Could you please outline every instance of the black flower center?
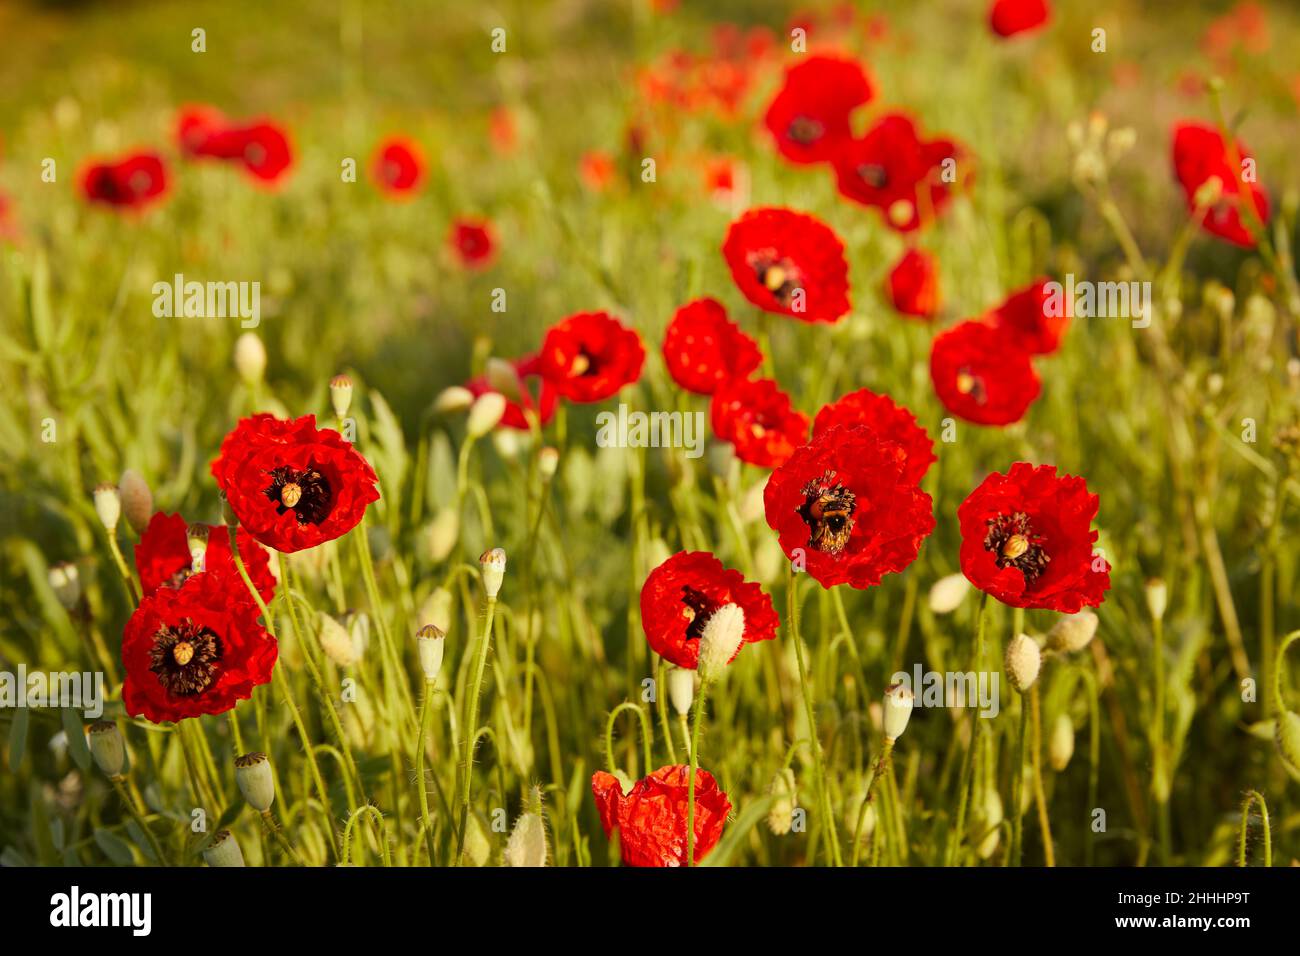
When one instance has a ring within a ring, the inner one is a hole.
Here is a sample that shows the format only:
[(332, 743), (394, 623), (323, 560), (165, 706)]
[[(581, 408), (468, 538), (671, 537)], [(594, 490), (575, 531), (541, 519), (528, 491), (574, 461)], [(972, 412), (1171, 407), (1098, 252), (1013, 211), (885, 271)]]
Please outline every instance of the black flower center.
[(824, 135), (824, 125), (816, 119), (801, 115), (794, 118), (787, 127), (787, 134), (788, 138), (798, 144), (806, 146), (817, 142)]
[(155, 634), (153, 646), (150, 650), (150, 670), (157, 675), (160, 682), (169, 693), (178, 696), (190, 696), (200, 694), (213, 683), (222, 655), (221, 641), (216, 634), (187, 620), (181, 624), (164, 626)]
[(835, 472), (828, 470), (818, 478), (807, 483), (801, 491), (805, 499), (797, 511), (810, 530), (808, 546), (816, 550), (833, 555), (841, 554), (848, 542), (854, 526), (854, 514), (856, 510), (856, 494), (837, 481)]
[(328, 481), (313, 463), (305, 469), (295, 469), (288, 466), (280, 466), (270, 471), (271, 483), (265, 490), (267, 498), (276, 504), (277, 513), (282, 515), (288, 511), (294, 512), (300, 524), (320, 524), (328, 515), (333, 502), (332, 492)]
[(995, 554), (995, 562), (999, 568), (1014, 567), (1021, 571), (1027, 582), (1036, 579), (1045, 571), (1050, 558), (1042, 546), (1043, 537), (1035, 533), (1027, 515), (1023, 511), (1007, 515), (1001, 515), (988, 520), (988, 529), (984, 542), (985, 549)]
[(682, 604), (687, 608), (687, 615), (690, 621), (686, 633), (687, 639), (699, 639), (702, 635), (704, 626), (720, 605), (701, 592), (689, 586), (683, 586)]
[(873, 163), (867, 163), (858, 166), (857, 171), (858, 175), (867, 186), (876, 189), (885, 189), (889, 182), (889, 176), (887, 170), (881, 165)]
[(769, 252), (754, 257), (751, 262), (758, 280), (782, 306), (789, 307), (796, 291), (801, 288), (801, 274), (795, 265), (788, 259), (779, 257), (774, 253)]

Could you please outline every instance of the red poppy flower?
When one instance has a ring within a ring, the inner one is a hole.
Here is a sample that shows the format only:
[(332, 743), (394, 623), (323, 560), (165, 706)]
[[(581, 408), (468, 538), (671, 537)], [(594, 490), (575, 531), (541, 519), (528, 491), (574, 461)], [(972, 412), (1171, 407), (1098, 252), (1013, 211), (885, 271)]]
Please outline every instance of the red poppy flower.
[(912, 247), (906, 251), (890, 272), (887, 283), (887, 294), (895, 309), (902, 314), (926, 319), (933, 318), (939, 309), (938, 262), (933, 255)]
[(722, 250), (736, 285), (749, 301), (766, 311), (788, 315), (810, 322), (835, 322), (849, 312), (848, 272), (843, 243), (827, 225), (812, 216), (779, 207), (763, 207), (749, 210), (729, 226)]
[(645, 579), (640, 598), (642, 623), (649, 645), (659, 655), (679, 667), (694, 669), (698, 663), (699, 642), (704, 626), (715, 611), (725, 604), (736, 604), (744, 612), (744, 633), (741, 645), (774, 638), (780, 623), (770, 598), (757, 583), (746, 582), (740, 572), (726, 568), (709, 552), (678, 552), (654, 569)]
[(1055, 296), (1049, 286), (1052, 280), (1043, 277), (1008, 296), (1005, 301), (993, 310), (989, 317), (993, 325), (1004, 332), (1022, 349), (1032, 354), (1048, 354), (1057, 350), (1066, 331), (1073, 311), (1073, 304), (1066, 300), (1063, 289), (1058, 289)]
[[(192, 559), (188, 543), (188, 524), (180, 514), (169, 515), (160, 512), (153, 515), (134, 551), (137, 571), (140, 577), (143, 595), (148, 597), (161, 587), (177, 588), (192, 576)], [(237, 531), (240, 556), (250, 577), (263, 599), (269, 603), (275, 594), (276, 580), (271, 573), (267, 552), (242, 529)], [(205, 570), (215, 575), (233, 575), (238, 587), (245, 588), (231, 555), (228, 531), (224, 526), (207, 525), (209, 535), (205, 561)]]
[(379, 144), (372, 162), (372, 177), (379, 188), (392, 199), (410, 198), (423, 184), (426, 167), (422, 149), (416, 141), (403, 137), (392, 137)]
[(579, 165), (579, 176), (585, 187), (592, 192), (602, 192), (611, 185), (616, 173), (616, 165), (614, 159), (607, 151), (589, 151), (582, 156)]
[(467, 217), (460, 217), (453, 221), (448, 239), (449, 245), (460, 263), (467, 268), (481, 268), (487, 266), (494, 257), (496, 247), (491, 223), (486, 220)]
[(266, 185), (277, 184), (292, 166), (293, 156), (287, 133), (281, 126), (268, 120), (260, 120), (244, 123), (230, 121), (216, 109), (204, 106), (188, 106), (178, 116), (177, 133), (182, 150), (189, 156), (236, 162), (255, 180)]
[(762, 364), (762, 354), (756, 342), (741, 331), (737, 325), (729, 320), (724, 307), (715, 299), (702, 297), (678, 309), (666, 330), (663, 345), (665, 363), (673, 379), (679, 386), (697, 394), (710, 395), (725, 381), (745, 378)]
[(242, 419), (223, 442), (219, 456), (212, 462), (211, 471), (240, 523), (256, 541), (282, 552), (289, 553), (313, 547), (347, 533), (361, 521), (367, 505), (380, 498), (375, 471), (363, 457), (333, 429), (317, 429), (314, 414), (286, 421), (265, 413)]
[(902, 572), (917, 556), (921, 543), (935, 527), (931, 497), (920, 489), (914, 476), (917, 467), (909, 461), (909, 449), (863, 426), (835, 426), (796, 450), (786, 463), (774, 471), (765, 488), (764, 500), (767, 522), (778, 534), (780, 547), (791, 560), (802, 560), (807, 572), (826, 588), (845, 583), (860, 590), (879, 584), (884, 574)]
[(712, 427), (717, 437), (733, 444), (736, 456), (743, 461), (763, 467), (777, 467), (788, 459), (796, 447), (804, 443), (808, 434), (809, 418), (793, 408), (790, 398), (772, 379), (753, 380), (733, 380), (721, 383), (713, 395), (710, 410)]
[(160, 155), (150, 152), (139, 152), (115, 161), (90, 163), (82, 171), (80, 177), (82, 191), (87, 200), (106, 204), (117, 208), (139, 210), (164, 197), (168, 186), (167, 170)]
[(1040, 28), (1047, 24), (1051, 15), (1050, 8), (1046, 0), (995, 0), (989, 10), (989, 22), (993, 31), (1000, 36), (1008, 37)]
[(158, 723), (228, 711), (240, 700), (249, 699), (254, 687), (269, 682), (278, 654), (277, 643), (258, 622), (259, 611), (237, 578), (204, 572), (190, 577), (178, 587), (161, 587), (143, 599), (126, 624), (121, 653), (126, 674), (122, 695), (126, 713)]
[(19, 231), (14, 211), (14, 205), (10, 197), (4, 193), (0, 193), (0, 240), (14, 241), (19, 237)]
[(585, 403), (601, 401), (614, 395), (623, 387), (638, 381), (646, 353), (637, 332), (624, 326), (605, 312), (572, 314), (547, 331), (540, 354), (540, 371), (561, 396), (572, 401)]
[(1005, 425), (1020, 420), (1039, 393), (1041, 385), (1027, 352), (1006, 333), (992, 325), (977, 321), (965, 321), (941, 333), (933, 340), (930, 362), (931, 377), (937, 394), (949, 411), (970, 422), (987, 425)]
[(774, 138), (779, 152), (793, 163), (812, 163), (830, 160), (851, 137), (850, 116), (855, 109), (871, 100), (874, 94), (872, 83), (860, 64), (850, 59), (814, 54), (787, 69), (783, 85), (767, 109), (764, 122)]
[[(640, 867), (676, 867), (685, 865), (689, 806), (689, 766), (676, 765), (659, 768), (636, 784), (625, 794), (617, 778), (603, 771), (596, 772), (592, 779), (592, 789), (603, 828), (608, 839), (618, 829), (621, 856), (626, 865)], [(695, 775), (694, 862), (698, 863), (713, 849), (721, 837), (731, 804), (711, 774), (701, 768)]]
[(1189, 210), (1195, 211), (1197, 193), (1208, 180), (1215, 177), (1221, 185), (1221, 197), (1205, 212), (1201, 227), (1206, 231), (1242, 247), (1250, 248), (1255, 245), (1255, 240), (1246, 224), (1247, 219), (1254, 221), (1243, 204), (1248, 201), (1252, 204), (1260, 222), (1267, 223), (1269, 218), (1269, 199), (1257, 182), (1243, 182), (1243, 167), (1253, 158), (1243, 143), (1237, 142), (1234, 157), (1219, 131), (1213, 127), (1188, 121), (1174, 126), (1173, 159), (1175, 173), (1184, 191)]
[(913, 231), (940, 215), (951, 200), (953, 182), (945, 182), (945, 160), (953, 160), (956, 164), (949, 179), (967, 178), (969, 171), (963, 168), (964, 151), (949, 139), (922, 140), (913, 121), (903, 114), (889, 114), (879, 119), (863, 138), (844, 145), (833, 160), (840, 193), (854, 201), (879, 208), (890, 226), (901, 232)]
[(1006, 474), (991, 473), (957, 509), (962, 538), (960, 557), (963, 573), (978, 588), (1012, 607), (1049, 609), (1068, 614), (1101, 604), (1110, 585), (1108, 563), (1093, 551), (1098, 535), (1090, 526), (1098, 511), (1099, 496), (1088, 492), (1084, 478), (1058, 475), (1054, 466), (1037, 466), (1017, 461)]
[[(517, 430), (530, 431), (532, 427), (529, 421), (528, 412), (536, 417), (538, 425), (545, 425), (554, 417), (559, 398), (554, 388), (542, 375), (538, 356), (531, 356), (511, 361), (519, 381), (513, 395), (507, 395), (506, 409), (499, 424)], [(468, 382), (465, 387), (476, 397), (491, 391), (500, 391), (490, 384), (486, 376), (481, 376)], [(536, 397), (529, 386), (530, 380), (538, 380), (539, 386)]]
[(743, 190), (747, 177), (743, 166), (729, 157), (718, 157), (705, 161), (703, 178), (705, 191), (714, 202), (725, 207)]
[(813, 425), (813, 437), (817, 438), (837, 426), (864, 426), (870, 429), (880, 438), (901, 446), (904, 452), (905, 464), (904, 474), (907, 479), (919, 482), (930, 466), (937, 458), (933, 452), (933, 442), (908, 409), (896, 403), (888, 396), (863, 388), (825, 406), (818, 412)]
[(497, 105), (491, 112), (489, 119), (489, 137), (494, 148), (498, 153), (509, 154), (513, 152), (518, 140), (517, 124), (514, 113), (509, 106)]

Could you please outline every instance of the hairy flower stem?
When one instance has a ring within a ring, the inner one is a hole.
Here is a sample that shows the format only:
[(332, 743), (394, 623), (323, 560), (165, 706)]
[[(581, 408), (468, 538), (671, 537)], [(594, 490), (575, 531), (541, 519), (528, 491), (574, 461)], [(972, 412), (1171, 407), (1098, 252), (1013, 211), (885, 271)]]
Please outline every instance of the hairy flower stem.
[[(315, 755), (312, 742), (304, 724), (301, 713), (281, 664), (273, 669), (273, 686), (277, 689), (289, 710), (292, 722), (301, 742), (311, 778), (316, 789), (322, 815), (332, 852), (337, 860), (339, 853), (338, 839), (329, 809), (330, 801)], [(238, 549), (236, 526), (228, 526), (231, 554), (239, 574), (260, 612), (266, 629), (272, 638), (276, 638), (274, 619), (248, 573)], [(288, 587), (287, 581), (283, 586)]]
[(1009, 807), (1011, 818), (1011, 837), (1007, 860), (1007, 865), (1011, 867), (1020, 867), (1021, 861), (1023, 826), (1023, 816), (1021, 810), (1029, 712), (1022, 695), (1019, 722), (1016, 760), (1013, 768), (1011, 796)]
[[(426, 680), (420, 706), (419, 728), (415, 758), (416, 780), (420, 803), (421, 821), (430, 865), (434, 865), (436, 861), (435, 843), (430, 819), (428, 794), (425, 779), (426, 742), (431, 729), (432, 709), (430, 702), (434, 692), (435, 681)], [(411, 858), (418, 863), (418, 847)]]
[(1263, 867), (1272, 867), (1271, 835), (1268, 809), (1263, 795), (1253, 789), (1245, 792), (1241, 808), (1242, 815), (1239, 836), (1237, 866), (1244, 867), (1248, 865), (1247, 854), (1247, 841), (1249, 825), (1250, 811), (1256, 801), (1259, 805), (1263, 843)]
[(497, 598), (489, 597), (487, 601), (484, 625), (473, 680), (470, 687), (463, 732), (465, 747), (463, 758), (463, 775), (460, 798), (456, 856), (458, 861), (463, 851), (470, 800), (474, 750), (478, 735), (477, 726), (480, 698), (486, 661), (490, 647)]
[[(862, 828), (868, 812), (874, 800), (878, 782), (889, 774), (892, 764), (892, 754), (895, 741), (885, 737), (882, 746), (882, 750), (873, 769), (867, 792), (860, 807), (855, 823), (853, 841), (853, 853), (851, 859), (851, 866), (857, 865), (861, 843)], [(879, 840), (883, 827), (878, 820), (878, 831), (874, 839)]]
[[(1030, 689), (1031, 714), (1033, 738), (1032, 743), (1032, 767), (1034, 790), (1043, 845), (1046, 867), (1055, 867), (1055, 861), (1050, 824), (1043, 782), (1041, 751), (1042, 743), (1042, 725), (1039, 686), (1037, 682)], [(1019, 810), (1013, 806), (1013, 812)]]
[(1166, 715), (1166, 682), (1164, 662), (1163, 619), (1153, 618), (1153, 639), (1154, 721), (1152, 731), (1152, 756), (1153, 767), (1152, 788), (1155, 801), (1159, 851), (1161, 865), (1169, 866), (1170, 844), (1169, 797), (1170, 791), (1164, 730)]
[(275, 820), (270, 810), (263, 810), (260, 815), (265, 829), (276, 841), (287, 858), (291, 860), (296, 866), (305, 867), (305, 863), (287, 838), (282, 829)]
[(826, 786), (822, 752), (816, 721), (814, 705), (799, 628), (796, 573), (792, 567), (789, 576), (787, 592), (787, 620), (795, 650), (814, 766), (815, 783), (824, 820), (832, 865), (843, 866), (835, 823)]
[[(652, 734), (649, 717), (640, 705), (629, 701), (624, 701), (612, 710), (606, 721), (605, 738), (606, 764), (609, 772), (613, 773), (615, 769), (613, 732), (616, 721), (620, 714), (626, 710), (630, 710), (636, 713), (639, 719), (644, 762), (645, 764), (644, 775), (651, 773), (653, 757), (651, 747)], [(643, 775), (636, 773), (634, 766), (633, 779)]]
[(402, 676), (403, 672), (400, 659), (395, 646), (383, 611), (384, 606), (380, 598), (364, 517), (353, 533), (362, 570), (363, 579), (379, 635), (384, 657), (390, 671), (389, 676), (390, 690), (394, 688), (412, 721), (419, 721), (410, 690)]
[[(969, 801), (974, 782), (974, 774), (977, 756), (982, 746), (982, 724), (978, 715), (973, 715), (970, 739), (963, 759), (957, 812), (950, 830), (945, 865), (955, 865), (964, 838)], [(979, 672), (983, 662), (986, 626), (986, 618), (991, 600), (985, 592), (981, 598), (977, 613), (975, 646), (972, 671)]]
[(141, 598), (141, 594), (136, 582), (125, 561), (116, 538), (115, 533), (110, 531), (107, 535), (108, 543), (117, 569), (131, 602), (132, 608), (139, 605)]
[(695, 855), (694, 851), (695, 839), (694, 827), (695, 817), (695, 787), (698, 764), (698, 746), (703, 716), (704, 702), (710, 682), (703, 679), (695, 701), (691, 741), (690, 746), (690, 760), (688, 782), (688, 802), (686, 867), (695, 866)]
[(110, 781), (132, 818), (143, 833), (148, 842), (158, 864), (165, 867), (170, 865), (156, 836), (147, 824), (142, 810), (128, 792), (126, 785), (126, 777), (120, 773), (110, 777)]

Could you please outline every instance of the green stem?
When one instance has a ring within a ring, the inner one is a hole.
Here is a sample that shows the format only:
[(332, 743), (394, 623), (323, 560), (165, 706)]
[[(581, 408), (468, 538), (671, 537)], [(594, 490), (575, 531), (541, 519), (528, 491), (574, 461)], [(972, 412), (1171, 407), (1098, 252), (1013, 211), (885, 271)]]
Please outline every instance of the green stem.
[(466, 742), (463, 758), (464, 771), (462, 780), (457, 841), (457, 860), (463, 851), (470, 798), (474, 750), (477, 737), (477, 725), (480, 697), (487, 656), (490, 648), (493, 622), (496, 604), (496, 597), (488, 597), (483, 632), (473, 680), (469, 690), (469, 696), (463, 733)]
[(147, 824), (142, 811), (131, 797), (126, 789), (124, 776), (119, 774), (110, 778), (112, 785), (133, 819), (144, 834), (159, 865), (165, 867), (170, 865), (156, 836)]
[(1011, 840), (1007, 862), (1008, 866), (1019, 867), (1021, 863), (1023, 820), (1021, 809), (1027, 737), (1027, 728), (1029, 720), (1028, 708), (1022, 695), (1017, 748), (1017, 756), (1013, 770), (1010, 810), (1012, 823)]
[(695, 703), (694, 710), (688, 783), (688, 806), (686, 867), (695, 866), (695, 835), (694, 831), (695, 809), (695, 786), (698, 764), (698, 745), (701, 725), (703, 721), (703, 708), (709, 681), (702, 681)]
[[(434, 691), (434, 682), (426, 680), (420, 708), (419, 731), (418, 735), (415, 762), (417, 787), (420, 800), (421, 819), (430, 865), (434, 865), (436, 858), (433, 832), (429, 814), (428, 794), (425, 779), (426, 740), (431, 728), (432, 709), (430, 701)], [(418, 863), (418, 847), (413, 853), (413, 857)]]
[[(616, 768), (613, 753), (613, 731), (618, 716), (625, 710), (635, 711), (639, 719), (645, 770), (643, 774), (648, 775), (652, 770), (651, 728), (648, 716), (640, 705), (629, 701), (624, 701), (612, 710), (606, 721), (605, 734), (605, 745), (607, 769), (612, 774)], [(635, 779), (639, 774), (633, 773)]]
[(1045, 858), (1045, 865), (1050, 868), (1055, 866), (1055, 859), (1043, 781), (1041, 754), (1042, 734), (1041, 708), (1040, 701), (1039, 686), (1037, 682), (1030, 689), (1031, 714), (1033, 738), (1032, 761), (1031, 759), (1035, 799), (1037, 807)]
[(1248, 790), (1245, 795), (1241, 810), (1242, 816), (1240, 830), (1237, 866), (1242, 867), (1247, 866), (1247, 841), (1250, 811), (1253, 803), (1258, 802), (1260, 810), (1263, 841), (1264, 867), (1272, 867), (1271, 835), (1268, 810), (1263, 795), (1254, 790)]

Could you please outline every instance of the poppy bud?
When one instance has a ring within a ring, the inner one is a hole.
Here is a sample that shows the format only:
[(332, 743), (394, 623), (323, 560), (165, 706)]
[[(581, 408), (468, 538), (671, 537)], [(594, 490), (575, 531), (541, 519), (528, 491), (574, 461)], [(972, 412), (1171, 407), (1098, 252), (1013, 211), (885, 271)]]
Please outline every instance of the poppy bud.
[(329, 386), (331, 405), (336, 417), (341, 420), (345, 418), (350, 408), (353, 392), (353, 386), (350, 379), (345, 375), (340, 374), (331, 379)]
[(110, 778), (121, 777), (125, 764), (125, 748), (123, 739), (117, 724), (113, 721), (101, 720), (90, 725), (87, 733), (89, 749), (99, 769)]
[(137, 535), (142, 535), (152, 516), (153, 510), (152, 495), (148, 485), (142, 475), (134, 469), (125, 469), (119, 481), (119, 491), (123, 512), (128, 522)]
[(93, 491), (94, 506), (102, 525), (107, 531), (112, 532), (116, 529), (121, 513), (121, 499), (117, 488), (109, 484), (99, 484)]
[(1022, 693), (1028, 690), (1038, 677), (1041, 661), (1041, 653), (1036, 641), (1024, 634), (1020, 634), (1009, 642), (1005, 653), (1004, 666), (1009, 680), (1014, 688)]
[(533, 812), (526, 812), (519, 817), (508, 839), (503, 858), (504, 865), (510, 867), (545, 867), (547, 858), (547, 846), (544, 822), (540, 814)]
[(462, 864), (478, 867), (482, 867), (486, 864), (491, 853), (491, 844), (485, 826), (476, 814), (470, 813), (467, 819), (462, 858)]
[(459, 516), (456, 508), (448, 506), (439, 509), (429, 526), (427, 537), (430, 555), (434, 563), (441, 563), (450, 555), (458, 540), (459, 534)]
[(884, 691), (883, 710), (883, 733), (886, 740), (894, 741), (901, 736), (909, 722), (915, 699), (912, 691), (903, 684), (892, 684)]
[(689, 713), (694, 698), (696, 673), (692, 669), (677, 667), (672, 667), (667, 674), (667, 678), (669, 698), (676, 713), (680, 716), (684, 716)]
[(434, 411), (439, 414), (445, 415), (457, 413), (469, 409), (474, 402), (474, 394), (462, 386), (457, 385), (446, 388), (439, 394), (434, 403)]
[(242, 852), (236, 840), (231, 832), (223, 829), (217, 832), (210, 843), (202, 852), (204, 859), (210, 867), (243, 867), (245, 864)]
[(431, 624), (426, 624), (417, 631), (416, 635), (421, 668), (425, 676), (425, 681), (431, 683), (436, 681), (442, 666), (445, 644), (445, 634), (438, 626)]
[(354, 665), (360, 657), (359, 649), (353, 635), (335, 618), (324, 612), (318, 612), (318, 639), (326, 656), (338, 666), (346, 668)]
[(773, 798), (767, 817), (768, 827), (774, 835), (784, 835), (790, 832), (793, 824), (793, 816), (796, 800), (796, 785), (793, 770), (787, 767), (777, 773), (769, 786), (769, 792)]
[(1074, 727), (1071, 719), (1067, 713), (1061, 713), (1054, 722), (1049, 744), (1049, 763), (1054, 771), (1061, 772), (1068, 766), (1074, 750), (1075, 736)]
[(494, 548), (486, 551), (480, 556), (480, 562), (484, 586), (487, 597), (494, 601), (498, 594), (502, 584), (506, 567), (506, 552), (500, 548)]
[(1159, 578), (1152, 578), (1145, 583), (1145, 594), (1149, 612), (1154, 621), (1162, 620), (1167, 608), (1167, 599), (1168, 595), (1166, 582)]
[(909, 200), (899, 199), (890, 204), (887, 213), (890, 223), (899, 228), (906, 226), (913, 219), (915, 206)]
[(539, 450), (537, 462), (540, 475), (545, 482), (551, 480), (557, 472), (559, 461), (559, 451), (552, 446), (544, 446)]
[(48, 572), (49, 583), (61, 605), (68, 610), (73, 610), (79, 604), (81, 596), (81, 589), (78, 570), (75, 564), (68, 562), (61, 562), (51, 567)]
[(209, 529), (207, 525), (198, 523), (187, 526), (187, 542), (191, 557), (191, 571), (196, 574), (203, 572), (206, 567), (206, 556), (209, 540)]
[(1300, 714), (1285, 709), (1280, 713), (1275, 725), (1275, 741), (1282, 759), (1292, 774), (1300, 774)]
[(235, 775), (238, 786), (248, 804), (260, 813), (264, 813), (269, 810), (274, 800), (274, 785), (271, 767), (267, 754), (260, 752), (251, 752), (235, 759)]
[(977, 855), (984, 860), (991, 858), (999, 845), (1004, 812), (1002, 800), (996, 788), (990, 786), (984, 790), (983, 800), (977, 800), (972, 821), (972, 836), (981, 840), (976, 849)]
[(246, 385), (251, 387), (261, 383), (267, 363), (267, 357), (264, 345), (259, 337), (251, 332), (243, 332), (236, 341), (234, 349), (234, 365), (240, 377)]
[(370, 640), (370, 617), (363, 611), (359, 612), (350, 612), (344, 617), (343, 622), (352, 640), (353, 647), (358, 658), (364, 655), (369, 646)]
[(485, 366), (485, 378), (491, 390), (498, 392), (509, 400), (518, 402), (521, 398), (519, 376), (513, 364), (508, 361), (494, 357), (489, 357)]
[(473, 401), (467, 420), (467, 434), (474, 439), (481, 438), (489, 433), (497, 426), (505, 412), (507, 403), (504, 396), (496, 392), (486, 392)]
[(697, 667), (703, 680), (712, 681), (720, 678), (727, 664), (737, 653), (743, 641), (745, 624), (744, 611), (737, 604), (724, 604), (713, 613), (705, 624), (700, 638)]
[(969, 580), (960, 573), (945, 576), (937, 581), (931, 588), (929, 594), (929, 603), (932, 613), (939, 615), (948, 614), (955, 610), (962, 602), (971, 588)]
[(1051, 629), (1047, 636), (1047, 645), (1051, 650), (1064, 653), (1073, 653), (1084, 649), (1092, 640), (1096, 632), (1099, 620), (1096, 614), (1090, 611), (1085, 610), (1075, 614), (1062, 616)]

